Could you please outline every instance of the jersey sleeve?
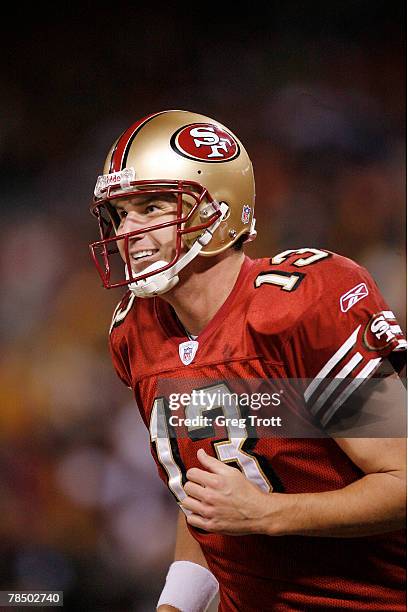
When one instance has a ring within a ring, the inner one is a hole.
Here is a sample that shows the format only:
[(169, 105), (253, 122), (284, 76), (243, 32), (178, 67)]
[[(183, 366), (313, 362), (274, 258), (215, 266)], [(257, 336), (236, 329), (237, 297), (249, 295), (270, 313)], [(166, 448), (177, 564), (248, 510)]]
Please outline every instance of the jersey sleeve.
[(289, 378), (302, 379), (306, 404), (309, 412), (325, 427), (353, 395), (369, 379), (379, 373), (381, 366), (387, 358), (397, 372), (403, 367), (407, 344), (394, 314), (385, 301), (370, 274), (362, 267), (348, 260), (344, 266), (341, 261), (331, 266), (328, 274), (320, 275), (318, 289), (312, 281), (310, 290), (316, 294), (296, 324), (284, 347)]
[(130, 366), (128, 356), (127, 344), (125, 339), (116, 339), (112, 333), (109, 337), (109, 347), (114, 368), (119, 378), (127, 387), (132, 388)]
[(124, 324), (134, 304), (135, 299), (135, 295), (128, 291), (122, 298), (116, 307), (114, 311), (109, 331), (109, 347), (114, 368), (119, 378), (127, 387), (132, 388), (132, 379), (128, 343), (126, 335), (123, 331)]

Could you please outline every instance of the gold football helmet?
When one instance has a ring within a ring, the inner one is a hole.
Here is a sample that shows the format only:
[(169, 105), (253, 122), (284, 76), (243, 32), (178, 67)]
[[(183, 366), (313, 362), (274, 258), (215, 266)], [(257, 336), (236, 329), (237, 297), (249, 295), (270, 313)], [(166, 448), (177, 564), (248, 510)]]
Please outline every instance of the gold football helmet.
[[(91, 253), (105, 288), (127, 285), (138, 295), (146, 297), (167, 291), (178, 282), (178, 273), (197, 255), (212, 256), (223, 252), (244, 235), (249, 239), (256, 237), (254, 213), (255, 189), (252, 165), (246, 150), (236, 136), (217, 121), (202, 115), (185, 111), (171, 110), (156, 113), (137, 121), (119, 137), (108, 153), (102, 175), (98, 177), (90, 210), (98, 219), (101, 239), (90, 245)], [(174, 221), (156, 225), (124, 234), (118, 233), (119, 217), (112, 203), (121, 199), (156, 196), (173, 196), (177, 202), (177, 212)], [(171, 262), (155, 262), (138, 275), (134, 274), (130, 265), (129, 242), (140, 233), (159, 229), (163, 226), (176, 225), (175, 255)], [(114, 281), (110, 261), (111, 255), (118, 252), (117, 241), (123, 239), (125, 247), (125, 278)]]

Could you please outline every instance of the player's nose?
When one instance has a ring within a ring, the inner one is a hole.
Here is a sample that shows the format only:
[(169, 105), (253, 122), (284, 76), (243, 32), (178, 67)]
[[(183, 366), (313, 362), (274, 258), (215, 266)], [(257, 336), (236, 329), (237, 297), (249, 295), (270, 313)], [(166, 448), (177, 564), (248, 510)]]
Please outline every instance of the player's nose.
[(142, 230), (145, 226), (143, 218), (135, 211), (130, 211), (123, 220), (122, 225), (122, 233), (127, 233), (139, 230)]

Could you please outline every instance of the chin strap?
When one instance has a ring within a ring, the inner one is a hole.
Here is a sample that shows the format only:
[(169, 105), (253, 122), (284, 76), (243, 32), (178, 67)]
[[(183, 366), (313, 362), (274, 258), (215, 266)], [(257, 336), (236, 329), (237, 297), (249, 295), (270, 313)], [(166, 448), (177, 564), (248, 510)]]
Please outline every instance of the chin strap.
[[(145, 279), (142, 279), (128, 284), (129, 289), (138, 297), (151, 297), (162, 294), (170, 290), (178, 283), (179, 279), (178, 273), (196, 257), (202, 249), (211, 241), (214, 232), (219, 226), (224, 219), (229, 209), (226, 203), (222, 202), (218, 205), (221, 214), (208, 229), (207, 228), (201, 236), (197, 238), (190, 250), (186, 253), (172, 266), (166, 270), (153, 275)], [(160, 269), (169, 263), (162, 260), (153, 263), (144, 270), (145, 273)], [(127, 267), (125, 264), (126, 279), (130, 278)]]
[(251, 224), (249, 235), (247, 239), (247, 243), (248, 242), (254, 241), (257, 236), (257, 231), (255, 228), (256, 223), (256, 219), (253, 217)]

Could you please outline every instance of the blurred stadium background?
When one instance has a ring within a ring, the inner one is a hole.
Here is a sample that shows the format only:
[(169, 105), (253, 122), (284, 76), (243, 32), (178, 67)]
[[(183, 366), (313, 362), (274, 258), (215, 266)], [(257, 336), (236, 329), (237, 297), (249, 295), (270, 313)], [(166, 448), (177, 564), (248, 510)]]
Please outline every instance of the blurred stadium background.
[(130, 395), (113, 373), (107, 350), (107, 330), (118, 293), (102, 290), (86, 247), (98, 233), (87, 207), (109, 144), (136, 118), (164, 108), (182, 108), (213, 116), (234, 130), (246, 145), (255, 165), (259, 238), (249, 249), (252, 256), (267, 256), (288, 248), (314, 246), (331, 249), (357, 260), (369, 269), (405, 327), (405, 37), (406, 25), (405, 4), (400, 0), (333, 0), (325, 4), (290, 0), (284, 3), (244, 3), (222, 19), (216, 4), (185, 12), (175, 4), (115, 3), (114, 8), (85, 2), (80, 9), (57, 4), (46, 12), (33, 9), (1, 22), (2, 41), (0, 150), (4, 225), (0, 260), (2, 284), (1, 314), (0, 417), (0, 589), (56, 589), (65, 591), (65, 609), (108, 612), (151, 612), (157, 599), (173, 550), (175, 505), (156, 475), (154, 463), (147, 451), (147, 436)]

